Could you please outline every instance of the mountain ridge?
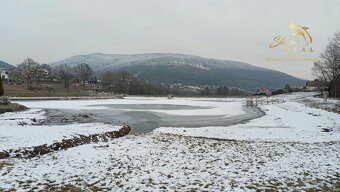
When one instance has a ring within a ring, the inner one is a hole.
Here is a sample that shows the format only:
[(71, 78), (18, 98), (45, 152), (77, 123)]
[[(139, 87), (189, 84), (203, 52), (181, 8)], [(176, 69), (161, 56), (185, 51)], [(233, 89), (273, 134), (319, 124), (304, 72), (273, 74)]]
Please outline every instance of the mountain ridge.
[(63, 64), (68, 64), (73, 67), (79, 63), (84, 62), (88, 64), (97, 71), (118, 70), (125, 70), (145, 80), (160, 83), (172, 84), (177, 83), (188, 85), (222, 85), (236, 87), (253, 90), (260, 87), (277, 88), (282, 88), (285, 84), (298, 85), (304, 85), (304, 80), (279, 71), (256, 66), (244, 62), (225, 60), (221, 60), (185, 54), (169, 53), (124, 54), (113, 54), (94, 53), (83, 55), (76, 55), (65, 59), (58, 62), (50, 63), (51, 66), (57, 66)]
[(16, 67), (6, 62), (0, 60), (0, 68), (2, 68), (6, 70), (8, 70), (13, 67)]

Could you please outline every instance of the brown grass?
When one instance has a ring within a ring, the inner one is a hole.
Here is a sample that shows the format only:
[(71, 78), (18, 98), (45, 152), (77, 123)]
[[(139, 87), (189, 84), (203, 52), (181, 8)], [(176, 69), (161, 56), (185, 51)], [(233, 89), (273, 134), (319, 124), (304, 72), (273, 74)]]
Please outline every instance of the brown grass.
[[(68, 90), (64, 88), (62, 84), (58, 83), (41, 83), (38, 88), (33, 88), (32, 90), (28, 90), (25, 84), (21, 85), (4, 85), (4, 90), (5, 92), (4, 96), (17, 97), (54, 97), (75, 96), (89, 96), (90, 92), (89, 87), (88, 89), (71, 85)], [(35, 87), (35, 85), (32, 86)]]

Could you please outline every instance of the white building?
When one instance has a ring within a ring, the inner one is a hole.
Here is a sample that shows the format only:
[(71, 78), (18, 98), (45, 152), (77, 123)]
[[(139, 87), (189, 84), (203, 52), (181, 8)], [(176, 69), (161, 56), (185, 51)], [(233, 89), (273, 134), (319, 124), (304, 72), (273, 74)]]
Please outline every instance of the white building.
[(6, 73), (5, 69), (1, 68), (0, 67), (0, 72), (1, 78), (3, 82), (7, 82), (9, 78), (8, 74)]

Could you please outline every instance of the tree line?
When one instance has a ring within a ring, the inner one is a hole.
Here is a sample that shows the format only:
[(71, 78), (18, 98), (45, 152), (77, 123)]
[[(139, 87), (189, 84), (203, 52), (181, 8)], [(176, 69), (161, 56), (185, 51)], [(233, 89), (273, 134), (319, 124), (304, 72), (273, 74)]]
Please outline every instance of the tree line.
[(19, 81), (23, 80), (26, 84), (27, 85), (27, 89), (31, 89), (36, 88), (38, 87), (41, 81), (44, 76), (44, 70), (48, 70), (51, 68), (46, 64), (40, 64), (32, 59), (31, 58), (27, 58), (15, 68), (12, 68), (10, 72), (11, 76), (12, 76), (11, 80), (15, 81)]
[[(165, 95), (169, 94), (180, 95), (201, 95), (205, 96), (214, 95), (245, 95), (244, 91), (237, 89), (232, 89), (225, 86), (216, 87), (209, 86), (201, 87), (196, 89), (188, 88), (190, 86), (181, 86), (167, 85), (160, 83), (155, 83), (140, 79), (135, 75), (130, 74), (126, 71), (122, 70), (99, 72), (96, 73), (87, 63), (80, 63), (73, 67), (67, 64), (63, 64), (52, 68), (45, 64), (41, 64), (31, 58), (27, 58), (14, 69), (11, 72), (11, 76), (18, 81), (22, 80), (26, 85), (27, 89), (34, 89), (39, 87), (41, 81), (46, 79), (46, 75), (44, 72), (48, 71), (49, 75), (57, 79), (62, 84), (67, 92), (71, 84), (76, 83), (81, 87), (89, 89), (93, 86), (102, 91), (117, 94), (146, 95)], [(100, 81), (96, 78), (99, 77)]]
[(92, 68), (88, 64), (84, 63), (79, 63), (76, 67), (72, 68), (66, 64), (58, 66), (53, 68), (46, 64), (41, 64), (31, 58), (27, 58), (15, 68), (11, 69), (10, 73), (12, 77), (11, 80), (16, 81), (14, 82), (23, 81), (26, 85), (27, 89), (37, 88), (42, 80), (48, 77), (54, 77), (60, 80), (63, 84), (65, 89), (68, 89), (70, 85), (72, 79), (77, 78), (82, 85), (93, 76), (93, 72)]
[(314, 75), (317, 77), (327, 85), (328, 89), (326, 90), (330, 95), (331, 96), (336, 98), (340, 96), (340, 32), (336, 32), (338, 33), (335, 33), (334, 37), (330, 39), (323, 53), (320, 54), (320, 59), (316, 62), (314, 63), (313, 70)]

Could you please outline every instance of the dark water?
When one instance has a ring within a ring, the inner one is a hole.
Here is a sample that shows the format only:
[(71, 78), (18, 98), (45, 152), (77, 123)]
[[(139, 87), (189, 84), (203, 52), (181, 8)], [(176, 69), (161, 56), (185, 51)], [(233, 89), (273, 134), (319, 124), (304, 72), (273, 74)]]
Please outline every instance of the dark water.
[[(107, 107), (107, 109), (95, 110), (53, 110), (48, 109), (46, 115), (50, 118), (48, 118), (51, 123), (70, 123), (74, 122), (78, 123), (93, 122), (97, 122), (108, 123), (116, 125), (124, 124), (128, 124), (132, 129), (131, 133), (145, 133), (150, 132), (159, 127), (194, 127), (217, 126), (228, 126), (240, 123), (262, 116), (264, 113), (256, 108), (248, 108), (244, 106), (243, 109), (246, 113), (246, 114), (229, 117), (226, 117), (222, 115), (217, 115), (213, 116), (209, 115), (203, 116), (191, 116), (171, 115), (163, 113), (144, 111), (133, 111), (133, 109), (140, 110), (140, 109), (153, 110), (175, 110), (186, 109), (188, 110), (193, 109), (197, 110), (210, 108), (208, 107), (200, 107), (183, 105), (153, 104), (110, 104), (108, 105), (98, 105)], [(129, 109), (129, 111), (123, 110), (125, 109)]]

